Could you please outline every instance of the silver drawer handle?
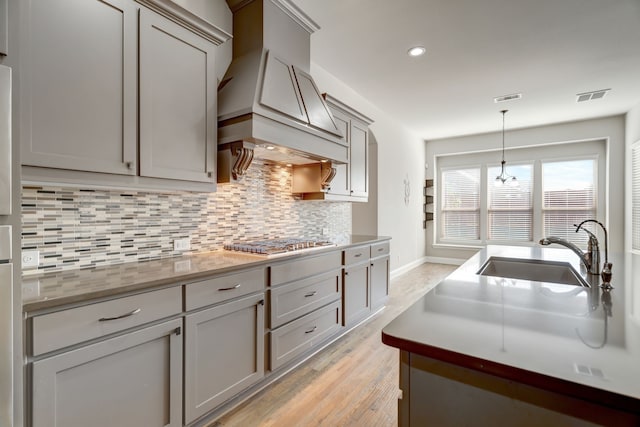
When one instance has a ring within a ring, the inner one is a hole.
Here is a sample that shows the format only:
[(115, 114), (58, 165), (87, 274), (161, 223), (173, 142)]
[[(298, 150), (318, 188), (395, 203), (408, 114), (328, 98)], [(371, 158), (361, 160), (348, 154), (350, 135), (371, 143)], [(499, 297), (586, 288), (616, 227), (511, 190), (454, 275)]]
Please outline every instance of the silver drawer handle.
[(242, 285), (239, 283), (231, 287), (225, 288), (219, 288), (218, 291), (228, 291), (236, 289), (237, 289)]
[(106, 317), (98, 319), (99, 322), (109, 321), (116, 320), (132, 316), (141, 312), (141, 308), (137, 308), (137, 309), (119, 316), (111, 317)]
[(378, 252), (382, 251), (385, 249), (383, 248), (378, 248), (378, 250), (377, 248)]
[(317, 291), (312, 291), (312, 292), (305, 294), (304, 297), (312, 297), (316, 295), (317, 293)]
[(313, 333), (317, 328), (317, 326), (314, 326), (312, 329), (305, 331), (305, 334)]
[(362, 253), (357, 253), (359, 254), (355, 254), (354, 257), (358, 257), (362, 256)]

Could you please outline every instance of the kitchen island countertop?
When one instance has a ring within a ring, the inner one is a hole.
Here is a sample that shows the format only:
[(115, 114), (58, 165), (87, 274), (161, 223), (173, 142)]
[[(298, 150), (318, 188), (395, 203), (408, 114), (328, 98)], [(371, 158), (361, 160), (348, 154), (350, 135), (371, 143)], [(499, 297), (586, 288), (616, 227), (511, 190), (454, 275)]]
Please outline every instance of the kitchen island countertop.
[(578, 257), (567, 249), (531, 247), (486, 246), (382, 330), (382, 342), (401, 350), (482, 372), (509, 380), (635, 413), (640, 413), (640, 255), (613, 256), (613, 291), (605, 292), (600, 289), (600, 276), (590, 276), (592, 288), (486, 276), (476, 274), (491, 256), (570, 262), (577, 270), (581, 268)]
[[(85, 301), (181, 283), (185, 284), (203, 279), (214, 274), (222, 274), (231, 273), (242, 269), (264, 267), (274, 263), (309, 256), (310, 252), (301, 252), (275, 258), (271, 258), (222, 250), (140, 262), (125, 263), (106, 267), (54, 272), (22, 277), (23, 312), (30, 312), (83, 302)], [(336, 246), (331, 246), (313, 251), (314, 254), (355, 246), (390, 240), (388, 236), (348, 235), (335, 240)]]

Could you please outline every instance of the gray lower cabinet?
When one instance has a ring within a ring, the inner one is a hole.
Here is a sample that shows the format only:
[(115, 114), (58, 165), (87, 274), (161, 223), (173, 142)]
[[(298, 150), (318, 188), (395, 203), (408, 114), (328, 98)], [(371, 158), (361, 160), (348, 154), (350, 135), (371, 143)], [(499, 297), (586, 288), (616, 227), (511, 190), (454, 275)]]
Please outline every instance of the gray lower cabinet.
[(264, 293), (259, 293), (189, 314), (185, 318), (185, 424), (189, 424), (264, 377), (264, 336), (265, 332)]
[(342, 291), (341, 262), (342, 251), (335, 250), (324, 253), (313, 255), (300, 259), (275, 263), (270, 270), (270, 313), (269, 320), (270, 334), (270, 369), (276, 370), (295, 359), (308, 354), (341, 330), (342, 307), (341, 300)]
[(384, 306), (388, 298), (389, 290), (390, 262), (389, 256), (372, 259), (370, 265), (370, 277), (371, 299), (371, 305), (373, 311)]
[(390, 265), (389, 260), (390, 244), (388, 241), (344, 249), (343, 261), (344, 265), (343, 298), (344, 308), (343, 321), (345, 326), (349, 327), (356, 324), (385, 305), (388, 297), (389, 289)]
[(32, 364), (32, 426), (37, 427), (113, 427), (139, 427), (182, 426), (182, 319), (175, 319), (36, 361)]
[(370, 266), (367, 258), (366, 262), (346, 267), (344, 271), (344, 289), (343, 293), (344, 297), (344, 326), (350, 326), (367, 317), (371, 311), (371, 301), (369, 285), (369, 270)]

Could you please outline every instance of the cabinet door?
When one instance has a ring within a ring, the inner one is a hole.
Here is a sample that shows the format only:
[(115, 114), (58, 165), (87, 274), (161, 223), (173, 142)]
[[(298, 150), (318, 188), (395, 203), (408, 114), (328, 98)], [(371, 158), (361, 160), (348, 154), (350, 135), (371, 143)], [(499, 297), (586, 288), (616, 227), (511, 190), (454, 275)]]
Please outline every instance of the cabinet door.
[(182, 426), (182, 337), (179, 332), (183, 321), (177, 319), (41, 360), (33, 363), (32, 405), (33, 427), (54, 426), (75, 427)]
[(20, 123), (22, 146), (21, 161), (26, 165), (130, 175), (136, 175), (137, 125), (136, 97), (137, 93), (137, 63), (136, 10), (133, 2), (122, 0), (29, 0), (21, 4), (23, 14), (20, 31), (19, 49), (22, 60), (20, 68)]
[(352, 119), (350, 133), (350, 183), (351, 195), (357, 197), (368, 197), (368, 147), (367, 126), (353, 120)]
[(389, 257), (385, 257), (372, 260), (370, 266), (371, 305), (373, 310), (382, 307), (386, 302), (389, 292), (388, 285), (389, 287)]
[[(348, 176), (348, 164), (332, 164), (332, 167), (336, 168), (336, 174), (331, 182), (327, 193), (332, 194), (346, 196), (350, 195)], [(347, 116), (337, 111), (333, 111), (334, 119), (339, 130), (342, 134), (348, 144), (349, 138), (350, 119)]]
[(140, 176), (214, 183), (217, 151), (217, 89), (214, 63), (215, 45), (167, 19), (149, 10), (140, 9)]
[(350, 326), (365, 318), (370, 312), (369, 273), (369, 262), (360, 264), (345, 269), (343, 282), (344, 286), (343, 297), (344, 295), (344, 326)]
[(253, 296), (247, 297), (186, 316), (185, 357), (185, 424), (189, 423), (213, 409), (231, 397), (262, 378), (264, 374), (264, 292)]

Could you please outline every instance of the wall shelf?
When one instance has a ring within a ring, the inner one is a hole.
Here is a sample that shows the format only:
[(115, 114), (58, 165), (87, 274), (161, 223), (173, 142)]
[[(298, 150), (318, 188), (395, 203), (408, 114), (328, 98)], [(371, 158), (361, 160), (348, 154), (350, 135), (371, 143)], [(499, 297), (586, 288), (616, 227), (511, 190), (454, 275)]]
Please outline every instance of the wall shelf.
[(424, 203), (424, 207), (423, 211), (424, 213), (423, 228), (426, 229), (428, 221), (433, 221), (434, 217), (433, 210), (434, 197), (433, 192), (433, 179), (426, 179), (425, 184), (423, 189)]

